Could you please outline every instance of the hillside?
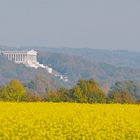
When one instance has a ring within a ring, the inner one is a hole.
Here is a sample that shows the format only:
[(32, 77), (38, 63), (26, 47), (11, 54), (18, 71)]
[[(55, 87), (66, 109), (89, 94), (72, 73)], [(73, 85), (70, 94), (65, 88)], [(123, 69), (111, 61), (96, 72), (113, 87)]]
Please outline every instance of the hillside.
[[(53, 69), (64, 75), (68, 76), (70, 82), (66, 83), (65, 83), (61, 81), (53, 76), (49, 75), (45, 70), (41, 69), (37, 69), (37, 70), (30, 68), (28, 68), (23, 65), (18, 65), (8, 61), (6, 58), (0, 57), (0, 83), (1, 85), (8, 81), (9, 80), (15, 78), (21, 80), (28, 87), (38, 91), (45, 91), (46, 89), (45, 88), (52, 87), (50, 88), (55, 89), (61, 87), (71, 87), (76, 84), (79, 79), (89, 79), (93, 78), (97, 80), (99, 84), (103, 87), (105, 91), (108, 91), (109, 87), (115, 83), (115, 82), (125, 80), (131, 80), (135, 81), (140, 82), (140, 66), (139, 61), (134, 61), (139, 59), (139, 53), (123, 51), (107, 51), (103, 50), (83, 49), (74, 49), (64, 48), (66, 49), (58, 48), (39, 48), (41, 49), (37, 48), (35, 49), (39, 51), (38, 61), (43, 64), (51, 66)], [(39, 85), (44, 88), (36, 87), (33, 85)], [(129, 64), (124, 62), (130, 62), (130, 66)], [(34, 83), (32, 82), (35, 81)]]
[(129, 93), (134, 100), (140, 99), (140, 83), (139, 83), (132, 81), (118, 81), (120, 82), (116, 82), (110, 89), (111, 94), (112, 93), (118, 91), (125, 91)]
[(125, 80), (129, 80), (140, 81), (140, 71), (139, 69), (135, 69), (122, 67), (117, 67), (109, 64), (96, 62), (85, 59), (83, 57), (66, 55), (61, 53), (56, 53), (40, 52), (39, 55), (39, 61), (44, 64), (51, 64), (51, 66), (59, 72), (64, 74), (68, 76), (71, 82), (74, 83), (78, 81), (76, 80), (83, 79), (87, 79), (94, 78), (98, 80), (99, 81), (104, 81), (110, 85), (117, 81)]
[[(0, 85), (2, 85), (9, 81), (9, 80), (13, 79), (17, 79), (19, 80), (27, 86), (29, 85), (27, 84), (33, 81), (37, 81), (35, 82), (41, 87), (39, 88), (36, 87), (35, 90), (38, 92), (45, 92), (45, 89), (55, 89), (60, 87), (63, 86), (64, 83), (58, 79), (49, 74), (48, 74), (46, 70), (40, 68), (38, 69), (29, 68), (21, 64), (16, 64), (12, 62), (7, 60), (8, 59), (0, 55)], [(30, 90), (30, 87), (29, 88)]]
[(7, 49), (11, 50), (12, 49), (21, 50), (30, 49), (34, 48), (34, 49), (42, 52), (55, 53), (67, 55), (72, 56), (79, 56), (89, 61), (92, 61), (100, 63), (106, 63), (112, 65), (114, 65), (116, 67), (129, 67), (134, 69), (136, 68), (140, 68), (140, 52), (136, 52), (123, 50), (106, 50), (100, 49), (82, 48), (71, 48), (61, 47), (57, 48), (51, 47), (26, 47), (14, 48), (10, 48), (3, 46), (5, 47), (0, 46), (1, 49), (3, 50), (7, 50)]
[[(140, 52), (136, 52), (121, 50), (102, 50), (86, 48), (40, 48), (40, 50), (46, 51), (54, 53), (59, 53), (67, 55), (72, 55), (79, 56), (83, 58), (88, 60), (97, 62), (110, 64), (115, 66), (118, 67), (127, 67), (136, 68), (140, 68)], [(37, 47), (36, 49), (38, 49)]]

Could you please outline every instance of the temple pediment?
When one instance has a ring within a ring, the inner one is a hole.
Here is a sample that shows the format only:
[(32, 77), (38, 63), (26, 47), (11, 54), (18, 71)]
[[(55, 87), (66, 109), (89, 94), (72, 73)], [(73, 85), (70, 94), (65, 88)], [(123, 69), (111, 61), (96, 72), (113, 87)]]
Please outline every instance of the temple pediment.
[(33, 50), (27, 51), (28, 56), (29, 55), (37, 55), (37, 52), (36, 51), (32, 49)]

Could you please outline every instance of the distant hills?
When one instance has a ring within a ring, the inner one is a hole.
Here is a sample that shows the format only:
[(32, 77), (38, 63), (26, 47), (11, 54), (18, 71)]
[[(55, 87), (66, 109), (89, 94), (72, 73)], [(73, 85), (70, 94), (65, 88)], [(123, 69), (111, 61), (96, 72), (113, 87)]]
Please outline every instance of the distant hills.
[(88, 79), (93, 78), (97, 80), (102, 83), (103, 82), (108, 83), (108, 85), (112, 85), (114, 82), (124, 80), (129, 80), (140, 81), (140, 69), (135, 68), (121, 67), (115, 66), (110, 64), (92, 61), (84, 58), (80, 56), (74, 56), (60, 53), (56, 53), (40, 52), (39, 55), (39, 59), (40, 63), (47, 64), (51, 64), (52, 67), (59, 72), (64, 74), (68, 76), (70, 80), (72, 85), (80, 79)]
[[(50, 75), (45, 71), (43, 69), (39, 69), (35, 70), (35, 69), (28, 68), (22, 65), (18, 65), (8, 61), (9, 60), (4, 60), (7, 58), (0, 58), (0, 84), (2, 84), (8, 80), (14, 78), (16, 78), (23, 81), (23, 82), (27, 83), (35, 78), (36, 76), (41, 75), (44, 77), (49, 84), (48, 85), (53, 88), (56, 86), (57, 87), (70, 87), (74, 85), (80, 79), (89, 79), (93, 78), (97, 80), (102, 87), (106, 90), (113, 84), (118, 81), (127, 80), (131, 80), (135, 81), (140, 82), (140, 53), (138, 52), (121, 51), (115, 50), (117, 51), (103, 50), (97, 50), (85, 48), (52, 48), (38, 47), (34, 47), (34, 49), (38, 50), (39, 54), (38, 59), (40, 63), (49, 65), (54, 69), (60, 73), (65, 75), (69, 77), (69, 81), (68, 83), (64, 83)], [(24, 48), (19, 48), (22, 49)]]
[[(51, 48), (43, 48), (43, 47), (39, 49), (45, 51), (46, 51), (54, 53), (60, 53), (68, 55), (72, 55), (79, 56), (85, 59), (92, 61), (110, 64), (115, 66), (122, 67), (123, 67), (140, 68), (140, 52), (136, 52), (123, 50), (101, 50), (97, 49), (83, 48)], [(38, 49), (37, 47), (36, 49)]]

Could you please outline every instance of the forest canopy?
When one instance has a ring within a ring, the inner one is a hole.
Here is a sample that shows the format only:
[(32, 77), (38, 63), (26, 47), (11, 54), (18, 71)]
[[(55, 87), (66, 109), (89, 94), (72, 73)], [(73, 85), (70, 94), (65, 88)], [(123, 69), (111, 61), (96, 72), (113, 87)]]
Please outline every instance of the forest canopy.
[[(100, 87), (97, 82), (93, 79), (85, 80), (79, 80), (76, 85), (69, 89), (67, 88), (60, 88), (56, 90), (48, 89), (48, 87), (46, 83), (46, 87), (47, 90), (42, 93), (34, 92), (31, 90), (29, 90), (18, 80), (15, 79), (10, 81), (6, 84), (0, 88), (0, 100), (5, 101), (18, 101), (16, 102), (23, 101), (28, 101), (26, 102), (34, 101), (38, 101), (57, 102), (69, 102), (88, 103), (122, 103), (120, 104), (129, 103), (137, 103), (139, 102), (140, 92), (140, 85), (132, 81), (123, 81), (117, 82), (111, 87), (109, 92), (106, 95), (104, 92)], [(38, 84), (38, 83), (39, 82), (35, 83)], [(35, 86), (36, 85), (32, 86), (35, 87)]]

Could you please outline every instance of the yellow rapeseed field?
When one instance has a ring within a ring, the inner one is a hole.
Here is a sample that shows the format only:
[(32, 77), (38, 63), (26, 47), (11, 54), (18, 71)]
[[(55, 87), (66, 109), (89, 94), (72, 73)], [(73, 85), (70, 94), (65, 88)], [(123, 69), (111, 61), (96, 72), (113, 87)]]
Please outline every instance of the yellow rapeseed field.
[(8, 103), (0, 102), (0, 139), (5, 140), (46, 140), (46, 139), (51, 140), (110, 140), (140, 140), (140, 105), (118, 105), (112, 104), (108, 105), (96, 104), (91, 105), (91, 104), (62, 103)]

